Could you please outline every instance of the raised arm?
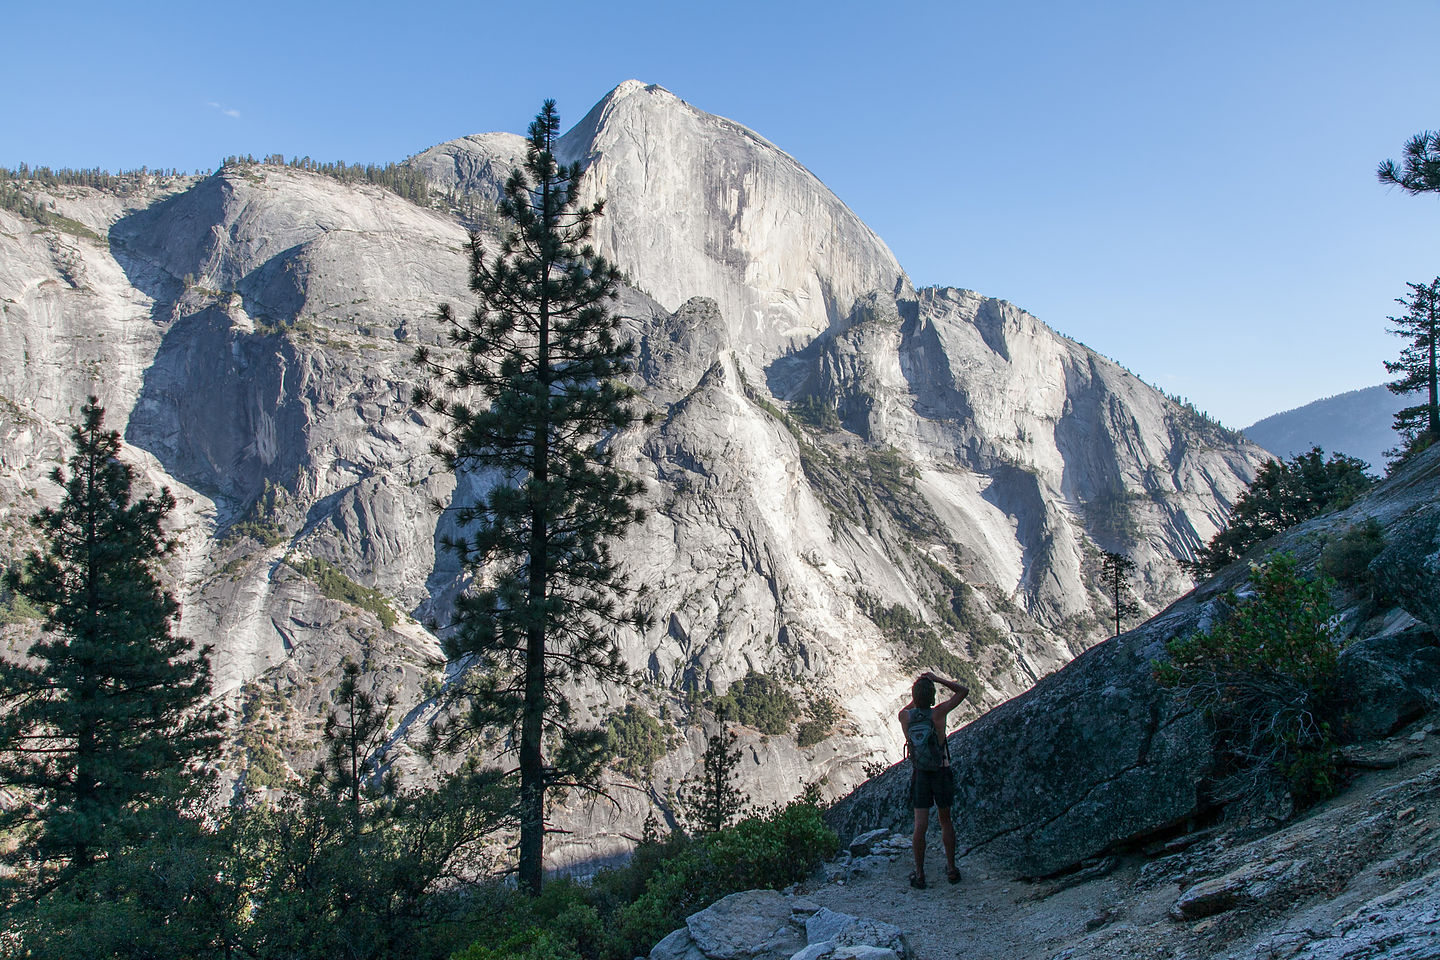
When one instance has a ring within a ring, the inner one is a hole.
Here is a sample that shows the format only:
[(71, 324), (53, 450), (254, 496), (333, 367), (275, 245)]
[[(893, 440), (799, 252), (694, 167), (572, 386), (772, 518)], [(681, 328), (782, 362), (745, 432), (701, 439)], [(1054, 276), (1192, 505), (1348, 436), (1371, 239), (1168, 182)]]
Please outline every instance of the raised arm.
[(929, 677), (933, 682), (949, 689), (953, 693), (949, 698), (935, 706), (934, 713), (938, 722), (942, 722), (949, 712), (959, 705), (969, 694), (969, 689), (964, 685), (927, 671), (923, 676)]

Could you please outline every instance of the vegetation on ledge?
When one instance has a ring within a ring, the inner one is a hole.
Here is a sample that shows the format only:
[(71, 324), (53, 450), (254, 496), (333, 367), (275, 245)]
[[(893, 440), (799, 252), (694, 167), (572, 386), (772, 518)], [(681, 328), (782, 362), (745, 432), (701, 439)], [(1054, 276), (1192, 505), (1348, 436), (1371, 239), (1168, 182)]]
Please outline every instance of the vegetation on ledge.
[(298, 559), (292, 555), (286, 557), (284, 562), (298, 573), (315, 584), (326, 598), (346, 603), (375, 615), (386, 629), (394, 628), (398, 618), (386, 595), (379, 591), (362, 585), (349, 578), (339, 567), (324, 559), (310, 557)]

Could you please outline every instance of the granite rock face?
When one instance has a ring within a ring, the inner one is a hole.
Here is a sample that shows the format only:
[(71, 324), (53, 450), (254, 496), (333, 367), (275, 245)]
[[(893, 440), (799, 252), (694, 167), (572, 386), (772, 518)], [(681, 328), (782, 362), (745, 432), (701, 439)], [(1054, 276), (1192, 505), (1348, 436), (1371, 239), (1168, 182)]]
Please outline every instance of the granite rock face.
[(1432, 504), (1406, 519), (1391, 542), (1371, 561), (1370, 568), (1379, 591), (1398, 600), (1400, 606), (1417, 619), (1440, 630), (1440, 504)]
[[(943, 653), (975, 674), (974, 712), (1020, 692), (1100, 639), (1103, 598), (1093, 585), (1094, 546), (1129, 549), (1141, 568), (1136, 588), (1151, 611), (1189, 587), (1175, 560), (1209, 537), (1261, 460), (1261, 453), (1010, 304), (958, 289), (914, 290), (886, 246), (800, 164), (751, 131), (697, 110), (662, 89), (625, 82), (565, 136), (562, 152), (588, 166), (587, 189), (608, 200), (596, 242), (633, 280), (616, 305), (639, 344), (637, 383), (657, 423), (613, 440), (624, 462), (645, 481), (649, 517), (618, 549), (631, 576), (650, 585), (654, 628), (618, 636), (626, 660), (647, 682), (642, 692), (581, 687), (575, 694), (596, 723), (632, 696), (667, 716), (672, 745), (643, 791), (621, 791), (616, 805), (568, 807), (561, 820), (580, 832), (555, 850), (558, 866), (619, 853), (664, 791), (695, 768), (711, 718), (683, 689), (720, 692), (751, 670), (775, 676), (795, 695), (801, 713), (832, 716), (818, 744), (743, 728), (744, 774), (756, 802), (782, 801), (822, 777), (833, 795), (862, 780), (867, 764), (899, 758), (892, 718), (913, 673)], [(435, 208), (408, 202), (377, 186), (260, 164), (227, 166), (211, 176), (136, 180), (125, 193), (79, 187), (25, 188), (69, 219), (64, 229), (0, 214), (0, 523), (9, 557), (25, 547), (23, 517), (57, 494), (42, 478), (65, 453), (66, 431), (88, 393), (99, 395), (147, 485), (171, 487), (180, 501), (173, 522), (184, 548), (170, 571), (188, 633), (214, 645), (217, 689), (250, 716), (261, 701), (299, 744), (348, 656), (365, 662), (376, 686), (399, 689), (406, 714), (392, 757), (403, 769), (415, 763), (406, 745), (433, 715), (430, 694), (455, 678), (425, 622), (443, 623), (464, 577), (439, 544), (449, 522), (430, 507), (466, 499), (482, 478), (448, 475), (428, 450), (439, 425), (409, 404), (415, 344), (445, 345), (434, 314), (440, 302), (466, 303), (466, 226), (444, 208), (449, 194), (492, 200), (525, 146), (511, 134), (482, 134), (436, 146), (409, 161), (435, 183)], [(338, 601), (298, 571), (320, 562), (388, 598), (389, 612)], [(1184, 720), (1122, 704), (1116, 708), (1160, 744)], [(309, 762), (304, 745), (285, 748), (297, 770)], [(925, 628), (896, 632), (897, 609)]]
[(1387, 736), (1402, 726), (1440, 707), (1440, 637), (1435, 630), (1418, 625), (1397, 634), (1372, 637), (1350, 644), (1341, 652), (1339, 661), (1340, 685), (1347, 702), (1355, 704), (1354, 714), (1348, 719), (1347, 734), (1359, 741)]

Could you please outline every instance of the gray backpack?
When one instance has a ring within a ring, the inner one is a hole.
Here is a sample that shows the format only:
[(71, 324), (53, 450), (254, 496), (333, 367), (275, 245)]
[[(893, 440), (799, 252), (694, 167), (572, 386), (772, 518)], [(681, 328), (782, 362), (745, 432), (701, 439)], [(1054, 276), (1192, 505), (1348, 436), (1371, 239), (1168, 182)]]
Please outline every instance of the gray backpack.
[(908, 750), (916, 769), (923, 771), (936, 771), (942, 769), (946, 752), (946, 746), (942, 741), (933, 722), (931, 709), (917, 707), (910, 710), (907, 726)]

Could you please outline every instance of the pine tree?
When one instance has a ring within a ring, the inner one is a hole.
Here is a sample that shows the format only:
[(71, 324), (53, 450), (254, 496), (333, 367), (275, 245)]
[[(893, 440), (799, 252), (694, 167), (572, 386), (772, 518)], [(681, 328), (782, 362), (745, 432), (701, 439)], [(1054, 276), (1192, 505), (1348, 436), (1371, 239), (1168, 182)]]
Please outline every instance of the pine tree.
[(1102, 553), (1100, 577), (1106, 595), (1112, 600), (1114, 613), (1114, 636), (1120, 635), (1123, 619), (1136, 616), (1140, 613), (1140, 609), (1134, 598), (1129, 579), (1136, 567), (1135, 562), (1123, 554), (1106, 551)]
[(317, 770), (319, 781), (349, 808), (352, 831), (358, 833), (362, 819), (362, 804), (375, 796), (393, 794), (395, 787), (393, 779), (376, 782), (376, 753), (384, 743), (390, 730), (389, 711), (398, 701), (393, 691), (381, 700), (361, 689), (361, 669), (353, 660), (345, 660), (342, 677), (333, 697), (334, 705), (327, 714), (323, 734), (326, 752)]
[(460, 357), (452, 367), (422, 347), (415, 359), (454, 393), (478, 391), (486, 404), (444, 398), (427, 384), (415, 390), (415, 402), (442, 415), (450, 424), (437, 451), (452, 471), (485, 470), (492, 481), (476, 499), (455, 509), (457, 535), (445, 541), (474, 576), (474, 589), (457, 600), (446, 651), (453, 657), (474, 655), (466, 729), (510, 727), (519, 757), (519, 879), (523, 888), (538, 893), (541, 878), (546, 790), (591, 783), (602, 756), (601, 734), (572, 728), (561, 683), (582, 674), (613, 682), (626, 676), (612, 629), (621, 622), (639, 622), (632, 605), (620, 603), (626, 588), (607, 543), (643, 516), (633, 502), (643, 487), (617, 467), (608, 438), (639, 420), (630, 404), (634, 392), (618, 379), (630, 371), (634, 342), (619, 337), (619, 322), (608, 310), (621, 275), (586, 243), (603, 205), (579, 206), (580, 166), (559, 166), (553, 153), (560, 123), (552, 101), (547, 101), (530, 127), (527, 159), (508, 181), (498, 210), (512, 224), (493, 259), (487, 259), (478, 234), (469, 242), (471, 285), (480, 305), (463, 320), (443, 305), (439, 314)]
[(1407, 440), (1406, 446), (1413, 450), (1427, 446), (1440, 436), (1440, 398), (1437, 394), (1437, 335), (1440, 331), (1440, 276), (1427, 285), (1407, 282), (1411, 292), (1410, 298), (1397, 298), (1396, 302), (1407, 308), (1401, 317), (1388, 317), (1394, 326), (1391, 332), (1410, 341), (1402, 350), (1398, 361), (1385, 361), (1386, 371), (1401, 376), (1387, 384), (1388, 390), (1399, 395), (1417, 392), (1425, 392), (1426, 401), (1404, 408), (1395, 414), (1394, 426)]
[(680, 798), (690, 833), (703, 834), (717, 833), (730, 824), (748, 806), (749, 798), (732, 781), (741, 758), (737, 734), (727, 729), (725, 715), (718, 716), (719, 730), (709, 737), (702, 758), (700, 778), (683, 785)]
[(57, 466), (51, 478), (65, 490), (59, 507), (44, 509), (31, 521), (46, 543), (44, 552), (31, 552), (21, 571), (9, 574), (9, 585), (44, 613), (43, 634), (24, 661), (0, 661), (0, 693), (8, 703), (0, 722), (0, 781), (18, 792), (24, 802), (0, 814), (0, 830), (19, 828), (24, 840), (12, 856), (48, 872), (78, 869), (115, 854), (120, 846), (142, 840), (146, 808), (206, 782), (199, 766), (214, 757), (219, 744), (219, 714), (203, 705), (210, 691), (209, 647), (197, 652), (192, 642), (171, 632), (179, 607), (158, 583), (157, 568), (176, 546), (161, 527), (174, 502), (168, 491), (131, 502), (132, 469), (118, 461), (120, 435), (103, 427), (103, 410), (91, 396), (73, 433), (74, 448), (67, 473)]

